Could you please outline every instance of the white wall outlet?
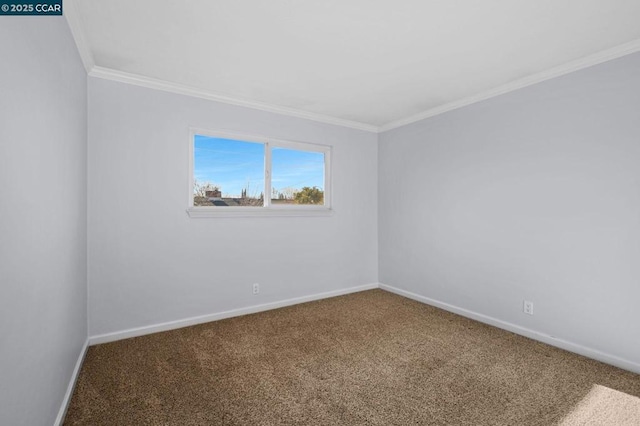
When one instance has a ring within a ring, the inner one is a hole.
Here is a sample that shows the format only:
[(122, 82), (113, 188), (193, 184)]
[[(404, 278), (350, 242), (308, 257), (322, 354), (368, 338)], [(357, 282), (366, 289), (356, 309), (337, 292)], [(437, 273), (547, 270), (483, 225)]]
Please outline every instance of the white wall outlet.
[(254, 295), (259, 294), (260, 288), (259, 283), (254, 283), (253, 286), (253, 293)]
[(534, 314), (533, 307), (533, 302), (524, 300), (526, 301), (523, 302), (523, 310), (525, 314), (532, 315)]

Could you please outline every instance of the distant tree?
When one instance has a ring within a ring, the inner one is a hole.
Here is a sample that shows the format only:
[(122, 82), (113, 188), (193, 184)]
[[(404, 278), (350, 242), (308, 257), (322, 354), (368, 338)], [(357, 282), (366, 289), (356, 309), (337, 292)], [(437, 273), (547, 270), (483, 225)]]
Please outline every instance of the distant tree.
[(316, 187), (304, 187), (299, 191), (294, 194), (294, 199), (297, 204), (323, 204), (324, 200), (324, 195), (323, 191)]
[(219, 186), (207, 181), (203, 182), (199, 182), (198, 180), (194, 180), (194, 195), (200, 197), (205, 197), (207, 191), (219, 191), (220, 187)]
[(297, 192), (295, 188), (289, 187), (285, 187), (278, 191), (280, 195), (278, 198), (280, 199), (289, 200), (293, 200), (296, 192)]

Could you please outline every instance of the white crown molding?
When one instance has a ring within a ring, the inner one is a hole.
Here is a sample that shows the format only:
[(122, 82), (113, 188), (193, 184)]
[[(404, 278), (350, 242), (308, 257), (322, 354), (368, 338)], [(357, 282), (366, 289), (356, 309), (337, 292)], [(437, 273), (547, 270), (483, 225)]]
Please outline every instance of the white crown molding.
[(640, 51), (640, 39), (632, 41), (564, 64), (511, 82), (465, 98), (448, 103), (442, 105), (405, 118), (386, 123), (378, 128), (379, 133), (397, 128), (453, 110), (501, 95), (560, 76)]
[(389, 122), (379, 127), (374, 125), (339, 118), (250, 100), (236, 98), (189, 86), (117, 70), (96, 66), (93, 56), (85, 35), (75, 0), (64, 0), (64, 13), (86, 70), (90, 76), (188, 96), (201, 98), (223, 103), (255, 109), (330, 124), (376, 133), (384, 132), (498, 96), (557, 77), (640, 51), (640, 39), (635, 40), (564, 64), (511, 82), (462, 99), (447, 103), (407, 117)]
[(153, 89), (230, 104), (294, 117), (366, 131), (377, 133), (379, 127), (367, 124), (285, 107), (247, 100), (238, 99), (193, 87), (140, 75), (111, 69), (98, 66), (94, 66), (89, 73), (90, 76)]
[(90, 48), (85, 36), (78, 9), (75, 0), (64, 0), (63, 7), (63, 13), (69, 26), (84, 66), (87, 73), (89, 73), (95, 65), (94, 59)]

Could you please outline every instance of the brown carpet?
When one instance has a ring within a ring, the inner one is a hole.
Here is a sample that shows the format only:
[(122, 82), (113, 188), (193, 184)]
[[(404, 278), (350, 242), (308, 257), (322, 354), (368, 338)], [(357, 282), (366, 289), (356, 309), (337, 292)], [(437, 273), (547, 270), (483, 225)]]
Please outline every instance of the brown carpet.
[(380, 290), (373, 290), (301, 305), (90, 347), (64, 425), (586, 425), (640, 425), (640, 376)]

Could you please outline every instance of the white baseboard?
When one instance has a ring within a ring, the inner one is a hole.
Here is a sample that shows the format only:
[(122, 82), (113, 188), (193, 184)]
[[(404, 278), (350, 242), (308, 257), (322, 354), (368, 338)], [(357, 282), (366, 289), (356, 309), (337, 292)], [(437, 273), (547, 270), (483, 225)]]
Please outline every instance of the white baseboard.
[(89, 337), (89, 345), (94, 345), (104, 343), (170, 330), (238, 316), (246, 315), (298, 304), (373, 289), (378, 288), (378, 282), (364, 285), (326, 292), (279, 301), (226, 311), (172, 321), (148, 326), (140, 327), (109, 333), (92, 336)]
[[(92, 336), (88, 340), (88, 346), (115, 341), (204, 323), (234, 317), (260, 312), (303, 303), (378, 288), (469, 318), (569, 351), (627, 370), (640, 374), (640, 364), (562, 339), (488, 316), (382, 283), (371, 283), (369, 284), (294, 298), (215, 313), (114, 332)], [(65, 409), (72, 392), (74, 383), (86, 351), (86, 344), (74, 372), (75, 374), (65, 397)], [(64, 413), (62, 409), (59, 417), (63, 418)]]
[(89, 344), (89, 340), (87, 339), (84, 344), (81, 350), (75, 366), (66, 391), (59, 411), (54, 424), (56, 426), (61, 426), (63, 422), (74, 391), (77, 380), (86, 355)]
[(380, 283), (378, 288), (430, 305), (487, 324), (557, 347), (586, 357), (630, 371), (635, 373), (640, 374), (640, 364), (609, 354), (571, 342), (504, 321), (433, 299), (414, 293), (388, 285)]

